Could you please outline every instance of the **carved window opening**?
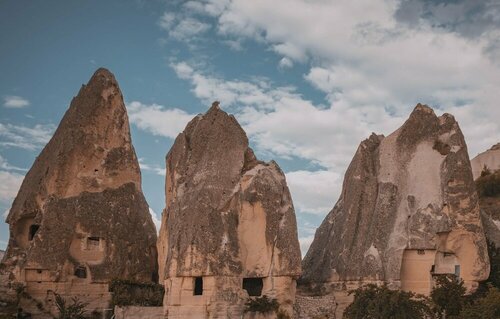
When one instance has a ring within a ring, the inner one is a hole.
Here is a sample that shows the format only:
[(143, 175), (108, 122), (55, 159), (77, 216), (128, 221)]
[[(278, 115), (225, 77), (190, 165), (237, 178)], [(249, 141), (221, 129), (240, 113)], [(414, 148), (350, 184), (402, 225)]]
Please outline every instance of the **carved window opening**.
[(75, 276), (79, 278), (87, 278), (87, 272), (86, 268), (82, 266), (79, 266), (75, 269), (74, 274)]
[(431, 268), (430, 272), (432, 273), (430, 274), (434, 274), (435, 272), (435, 265), (432, 265)]
[(40, 225), (36, 224), (32, 224), (34, 225), (30, 225), (29, 230), (28, 238), (30, 242), (31, 241), (32, 241), (35, 235), (39, 229), (40, 227)]
[(425, 250), (421, 249), (419, 249), (418, 251), (417, 249), (417, 254), (420, 255), (425, 255)]
[(263, 278), (244, 278), (243, 281), (243, 289), (247, 291), (250, 297), (251, 296), (260, 296), (262, 295), (263, 283)]
[(201, 277), (195, 277), (194, 280), (194, 284), (193, 295), (202, 295), (203, 293), (203, 278)]
[(88, 237), (87, 240), (87, 249), (90, 250), (99, 250), (100, 248), (100, 242), (101, 238), (99, 237)]

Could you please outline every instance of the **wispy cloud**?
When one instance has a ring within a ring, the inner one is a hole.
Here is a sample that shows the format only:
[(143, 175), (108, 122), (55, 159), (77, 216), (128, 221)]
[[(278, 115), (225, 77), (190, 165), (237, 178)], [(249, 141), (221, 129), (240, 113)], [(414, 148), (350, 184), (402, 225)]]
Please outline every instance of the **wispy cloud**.
[(156, 229), (158, 234), (161, 227), (161, 216), (157, 215), (155, 211), (151, 208), (149, 208), (149, 212), (151, 216)]
[(4, 107), (9, 108), (23, 108), (30, 105), (30, 102), (26, 99), (22, 97), (18, 96), (5, 96), (4, 99)]
[(139, 128), (158, 136), (163, 136), (169, 138), (174, 138), (183, 130), (186, 124), (195, 116), (177, 108), (167, 108), (161, 105), (155, 104), (148, 105), (137, 101), (132, 102), (127, 104), (127, 108), (130, 122)]
[(24, 178), (24, 175), (12, 172), (4, 171), (0, 171), (0, 180), (2, 181), (0, 184), (0, 202), (6, 203), (10, 203), (15, 197)]
[(55, 129), (54, 125), (50, 124), (37, 124), (32, 127), (7, 123), (7, 124), (0, 123), (0, 146), (9, 147), (14, 147), (29, 150), (36, 150), (44, 146), (50, 139)]
[(0, 169), (1, 169), (9, 171), (27, 171), (27, 169), (14, 166), (8, 163), (8, 161), (0, 155)]
[(145, 163), (143, 158), (139, 158), (139, 165), (142, 170), (146, 171), (150, 171), (156, 173), (157, 175), (164, 176), (166, 175), (166, 168), (163, 168), (158, 165), (152, 164), (147, 164)]

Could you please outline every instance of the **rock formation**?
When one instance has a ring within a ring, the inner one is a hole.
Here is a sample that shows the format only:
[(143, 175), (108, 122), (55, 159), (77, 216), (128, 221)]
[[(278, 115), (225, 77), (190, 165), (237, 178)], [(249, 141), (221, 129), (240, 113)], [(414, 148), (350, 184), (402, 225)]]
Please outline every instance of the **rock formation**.
[(159, 254), (160, 277), (165, 283), (164, 307), (168, 318), (235, 318), (242, 315), (243, 305), (249, 296), (266, 295), (279, 300), (283, 310), (291, 314), (295, 291), (295, 279), (301, 274), (300, 251), (297, 235), (294, 209), (284, 174), (275, 162), (265, 163), (256, 159), (244, 131), (233, 117), (221, 110), (216, 101), (206, 114), (195, 117), (177, 138), (166, 158), (166, 207), (163, 213), (158, 246)]
[[(497, 190), (500, 186), (500, 142), (486, 151), (478, 155), (473, 159), (471, 161), (472, 168), (478, 191), (479, 199), (479, 203), (481, 210), (481, 216), (487, 239), (498, 247), (500, 247), (500, 194), (486, 194), (485, 189), (489, 183), (491, 186), (496, 180)], [(486, 176), (481, 176), (481, 173), (486, 166), (487, 170), (482, 173)]]
[(88, 309), (106, 308), (109, 297), (107, 283), (114, 278), (122, 278), (150, 281), (157, 276), (156, 257), (156, 232), (141, 187), (141, 176), (137, 158), (131, 142), (128, 119), (121, 92), (113, 75), (105, 69), (99, 69), (73, 100), (54, 135), (37, 158), (24, 180), (7, 218), (10, 229), (10, 238), (4, 262), (11, 275), (11, 280), (25, 285), (28, 294), (51, 311), (53, 299), (53, 291), (63, 296), (77, 296), (83, 301), (90, 302)]
[(304, 272), (300, 282), (323, 293), (336, 292), (340, 295), (350, 288), (356, 288), (360, 283), (373, 282), (385, 282), (391, 287), (427, 294), (430, 290), (433, 276), (440, 274), (455, 274), (461, 277), (469, 289), (475, 289), (477, 282), (488, 278), (489, 266), (486, 243), (479, 213), (478, 199), (475, 189), (465, 141), (458, 124), (452, 115), (447, 114), (437, 117), (431, 108), (418, 104), (404, 125), (387, 137), (373, 134), (360, 144), (353, 159), (346, 172), (341, 197), (316, 232), (314, 240), (302, 263)]
[(492, 171), (500, 169), (500, 143), (498, 143), (490, 148), (490, 149), (484, 152), (479, 154), (471, 160), (472, 171), (473, 173), (473, 178), (476, 179), (480, 176), (482, 171), (485, 167)]

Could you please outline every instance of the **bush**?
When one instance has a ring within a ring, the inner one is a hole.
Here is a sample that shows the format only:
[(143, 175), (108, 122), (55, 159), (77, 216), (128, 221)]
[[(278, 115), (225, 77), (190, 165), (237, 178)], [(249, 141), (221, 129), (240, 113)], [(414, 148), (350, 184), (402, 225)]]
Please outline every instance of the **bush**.
[(463, 319), (491, 318), (500, 318), (500, 290), (494, 287), (490, 287), (486, 295), (482, 298), (480, 298), (470, 304), (465, 306), (458, 318)]
[(120, 306), (149, 306), (153, 307), (158, 306), (163, 306), (164, 288), (162, 285), (154, 283), (144, 283), (127, 280), (113, 279), (110, 284), (109, 290), (112, 294), (112, 304)]
[(500, 170), (498, 170), (493, 173), (488, 173), (483, 170), (480, 177), (476, 181), (476, 187), (479, 197), (493, 197), (500, 196)]
[(463, 284), (463, 281), (459, 280), (453, 275), (442, 275), (436, 277), (436, 282), (435, 286), (431, 292), (431, 298), (435, 306), (435, 311), (441, 316), (457, 316), (460, 312), (463, 306), (466, 289)]
[(277, 313), (280, 305), (276, 299), (271, 299), (264, 295), (265, 296), (255, 298), (251, 298), (245, 303), (245, 307), (244, 311), (245, 313), (249, 312), (253, 312), (265, 314), (273, 312)]
[(349, 294), (354, 294), (354, 301), (344, 310), (344, 318), (349, 319), (417, 319), (428, 318), (432, 315), (431, 310), (428, 304), (428, 300), (424, 297), (413, 293), (390, 289), (386, 286), (380, 286), (370, 284), (349, 292)]
[(55, 299), (56, 305), (59, 311), (58, 319), (85, 319), (85, 308), (89, 303), (83, 303), (79, 301), (77, 297), (72, 297), (72, 304), (67, 304), (65, 299), (62, 298), (59, 294), (55, 294)]

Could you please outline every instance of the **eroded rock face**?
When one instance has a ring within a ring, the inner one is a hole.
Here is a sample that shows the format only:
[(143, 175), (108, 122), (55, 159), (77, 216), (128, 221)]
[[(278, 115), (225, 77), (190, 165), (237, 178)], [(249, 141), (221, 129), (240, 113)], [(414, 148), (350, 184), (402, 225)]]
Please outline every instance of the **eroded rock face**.
[(493, 171), (500, 169), (500, 143), (496, 143), (498, 144), (494, 145), (488, 150), (479, 154), (471, 160), (472, 171), (474, 180), (478, 178), (481, 174), (481, 172), (485, 167)]
[[(481, 216), (487, 239), (498, 247), (500, 247), (500, 196), (488, 196), (485, 194), (479, 194), (479, 203), (481, 210)], [(500, 143), (498, 143), (485, 152), (481, 153), (471, 160), (474, 177), (476, 183), (483, 183), (494, 176), (500, 177)], [(481, 177), (481, 173), (485, 167), (486, 167), (491, 175), (487, 176)]]
[(430, 292), (432, 275), (456, 272), (470, 289), (474, 289), (479, 281), (488, 278), (489, 266), (486, 243), (466, 145), (458, 124), (452, 116), (448, 114), (437, 117), (431, 108), (419, 103), (402, 127), (387, 137), (374, 134), (361, 143), (345, 175), (342, 192), (338, 201), (316, 232), (314, 240), (303, 262), (304, 273), (301, 281), (322, 291), (343, 290), (348, 286), (360, 282), (385, 282), (394, 287), (426, 294)]
[[(262, 293), (279, 299), (283, 306), (291, 311), (295, 290), (295, 280), (301, 273), (299, 242), (298, 243), (294, 210), (284, 174), (275, 162), (265, 163), (257, 160), (249, 147), (246, 135), (233, 116), (227, 114), (215, 103), (208, 112), (193, 119), (178, 137), (167, 156), (166, 197), (166, 207), (163, 213), (159, 242), (160, 277), (164, 279), (166, 292), (164, 305), (170, 318), (179, 318), (188, 316), (215, 317), (230, 315), (241, 315), (243, 304), (249, 294), (242, 288), (244, 277), (263, 286)], [(196, 276), (203, 279), (203, 295), (192, 297)]]
[(10, 238), (4, 262), (12, 273), (12, 280), (26, 284), (28, 292), (37, 297), (50, 289), (64, 295), (85, 294), (102, 297), (93, 299), (96, 308), (103, 307), (107, 301), (107, 283), (113, 278), (122, 278), (150, 281), (156, 276), (156, 232), (144, 197), (141, 190), (141, 177), (137, 158), (131, 142), (128, 119), (121, 92), (113, 75), (105, 69), (99, 69), (73, 100), (54, 135), (37, 158), (24, 180), (7, 218), (10, 229)]

